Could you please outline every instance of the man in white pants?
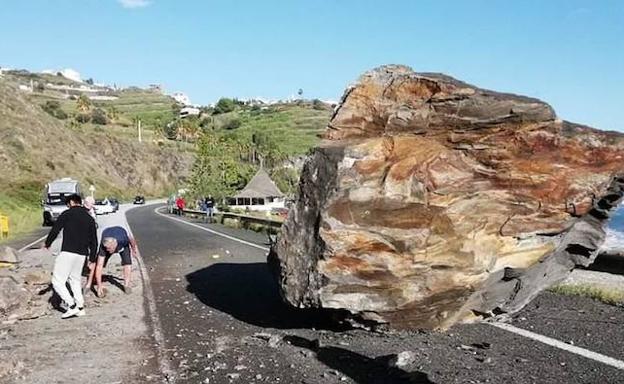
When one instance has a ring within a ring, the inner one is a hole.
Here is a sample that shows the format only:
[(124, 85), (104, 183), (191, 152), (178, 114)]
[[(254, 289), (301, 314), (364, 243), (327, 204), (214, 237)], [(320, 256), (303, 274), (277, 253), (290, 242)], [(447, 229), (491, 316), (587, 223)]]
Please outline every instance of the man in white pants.
[[(61, 214), (55, 223), (46, 240), (44, 247), (48, 250), (62, 229), (63, 237), (61, 251), (55, 261), (52, 280), (53, 288), (64, 302), (68, 305), (68, 310), (60, 317), (64, 319), (85, 315), (81, 283), (81, 275), (86, 256), (95, 256), (97, 249), (97, 237), (95, 221), (82, 205), (82, 198), (76, 194), (68, 197), (67, 202), (70, 208)], [(71, 294), (65, 285), (69, 282)]]

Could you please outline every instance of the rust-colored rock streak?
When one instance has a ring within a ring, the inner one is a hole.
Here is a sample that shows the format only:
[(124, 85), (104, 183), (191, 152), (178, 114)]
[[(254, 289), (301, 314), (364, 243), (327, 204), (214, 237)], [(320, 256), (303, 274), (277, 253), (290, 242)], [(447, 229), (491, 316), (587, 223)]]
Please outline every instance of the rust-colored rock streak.
[(516, 311), (530, 301), (539, 291), (564, 278), (574, 266), (591, 264), (604, 237), (603, 223), (622, 197), (624, 181), (619, 174), (624, 168), (622, 135), (600, 131), (557, 120), (552, 108), (540, 100), (483, 90), (440, 74), (419, 74), (404, 66), (385, 66), (366, 73), (348, 89), (327, 128), (324, 142), (307, 161), (301, 179), (299, 195), (271, 256), (278, 273), (281, 290), (286, 301), (295, 306), (346, 309), (357, 318), (400, 328), (444, 328), (458, 322)]

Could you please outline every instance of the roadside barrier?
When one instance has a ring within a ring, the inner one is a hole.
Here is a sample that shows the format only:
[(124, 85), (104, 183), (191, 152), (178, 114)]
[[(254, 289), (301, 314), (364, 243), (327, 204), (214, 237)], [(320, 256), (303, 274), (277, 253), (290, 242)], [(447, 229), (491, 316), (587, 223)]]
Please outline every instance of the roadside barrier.
[[(229, 212), (218, 212), (213, 215), (213, 219), (216, 223), (225, 224), (225, 219), (231, 219), (238, 220), (242, 229), (250, 229), (251, 224), (257, 224), (262, 226), (266, 231), (270, 244), (273, 245), (277, 240), (277, 233), (283, 224), (283, 221), (269, 218), (265, 218), (248, 215)], [(205, 222), (208, 222), (209, 218), (206, 211), (186, 209), (181, 211), (185, 215), (194, 216), (200, 218)]]
[(9, 220), (8, 216), (0, 214), (0, 238), (8, 238), (9, 234)]

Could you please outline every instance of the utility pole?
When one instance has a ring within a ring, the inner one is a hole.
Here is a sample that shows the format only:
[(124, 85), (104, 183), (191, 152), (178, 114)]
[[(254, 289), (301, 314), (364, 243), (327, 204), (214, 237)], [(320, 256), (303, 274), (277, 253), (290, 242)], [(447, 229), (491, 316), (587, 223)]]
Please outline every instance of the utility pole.
[(141, 121), (139, 118), (137, 123), (138, 129), (138, 140), (141, 144), (142, 140), (141, 123)]

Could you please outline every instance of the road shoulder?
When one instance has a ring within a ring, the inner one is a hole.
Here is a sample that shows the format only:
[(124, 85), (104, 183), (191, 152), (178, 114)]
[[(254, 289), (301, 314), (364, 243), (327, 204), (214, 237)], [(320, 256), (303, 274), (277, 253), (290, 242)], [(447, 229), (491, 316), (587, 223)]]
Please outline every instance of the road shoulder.
[[(25, 249), (20, 255), (21, 263), (11, 271), (5, 269), (0, 273), (12, 275), (28, 291), (30, 298), (22, 311), (9, 318), (4, 317), (0, 326), (0, 383), (62, 383), (85, 382), (119, 383), (126, 382), (160, 382), (157, 357), (153, 352), (154, 343), (144, 301), (145, 286), (139, 268), (135, 266), (133, 272), (133, 292), (127, 296), (120, 288), (122, 281), (122, 271), (119, 257), (113, 255), (105, 271), (107, 297), (98, 299), (92, 292), (86, 294), (86, 316), (64, 320), (60, 320), (61, 313), (54, 309), (51, 302), (53, 296), (49, 284), (54, 261), (54, 254), (60, 250), (60, 241), (56, 241), (51, 252), (39, 249)], [(114, 214), (97, 218), (101, 229), (113, 225), (127, 225), (124, 212), (129, 206)]]

